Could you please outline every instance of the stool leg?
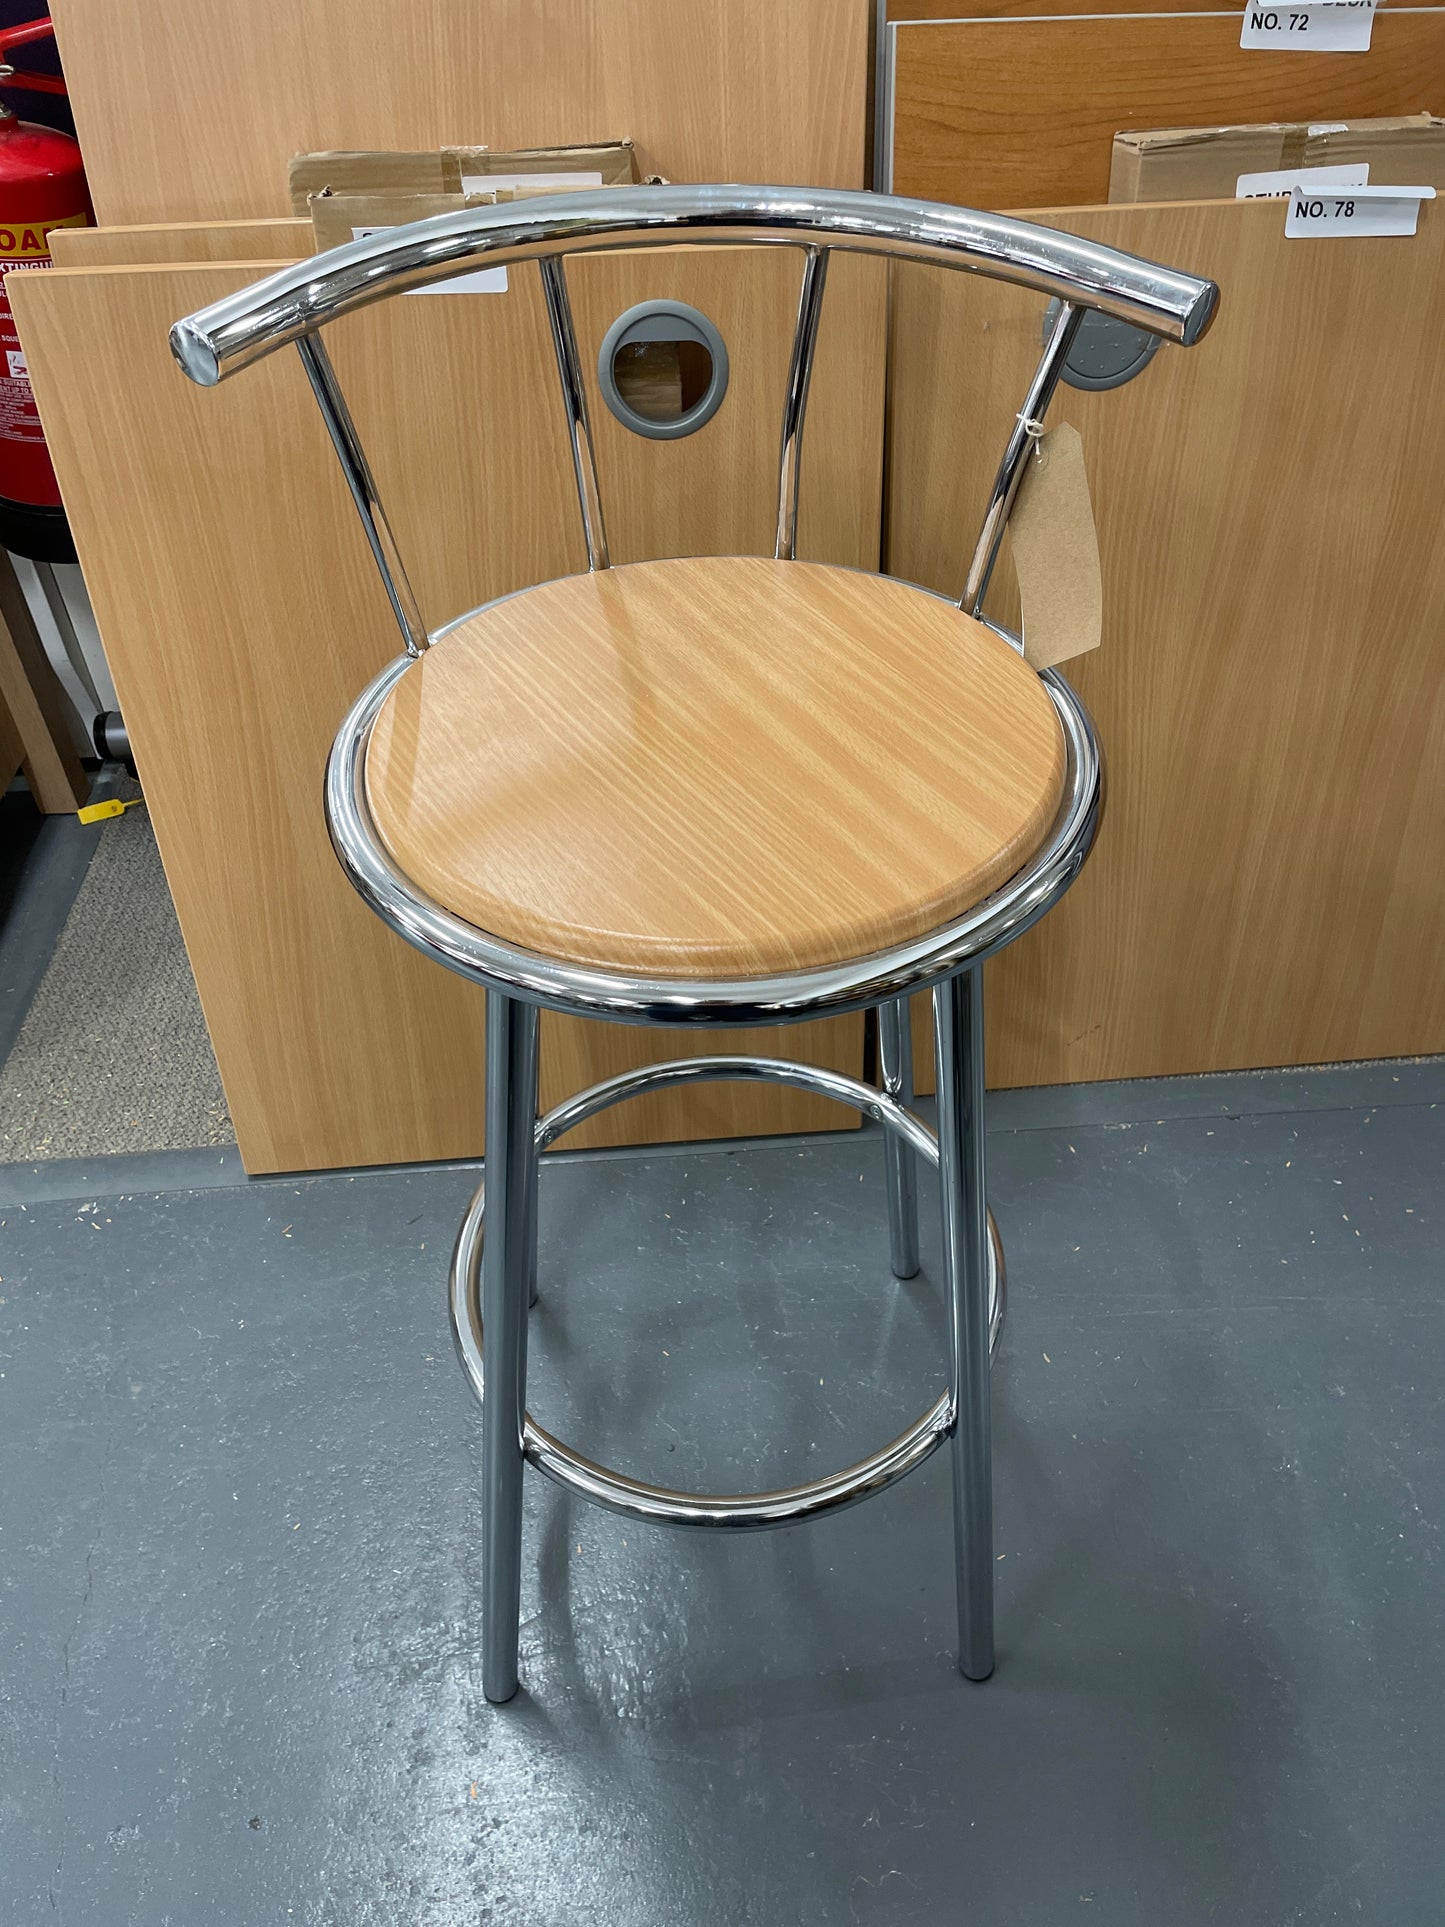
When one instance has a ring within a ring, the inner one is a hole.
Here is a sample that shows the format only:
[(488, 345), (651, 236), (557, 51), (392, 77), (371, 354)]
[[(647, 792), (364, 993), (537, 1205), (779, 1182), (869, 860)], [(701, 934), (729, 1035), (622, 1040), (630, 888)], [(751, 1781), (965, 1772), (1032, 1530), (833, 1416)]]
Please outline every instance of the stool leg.
[(984, 1120), (984, 1045), (982, 965), (976, 965), (934, 990), (942, 1213), (950, 1331), (950, 1364), (956, 1418), (951, 1440), (959, 1631), (959, 1668), (971, 1680), (985, 1680), (994, 1670), (993, 1554), (988, 1252)]
[[(529, 1135), (526, 1174), (526, 1229), (525, 1236), (528, 1266), (528, 1283), (527, 1302), (529, 1309), (537, 1304), (538, 1297), (537, 1265), (538, 1243), (538, 1200), (539, 1160), (535, 1146), (535, 1135)], [(534, 1061), (531, 1076), (535, 1084), (535, 1047), (536, 1031), (533, 1027)]]
[(534, 1165), (533, 1128), (536, 1111), (537, 1009), (490, 989), (487, 994), (486, 1136), (486, 1222), (481, 1284), (486, 1353), (486, 1384), (483, 1405), (483, 1689), (488, 1701), (508, 1701), (517, 1690), (528, 1288), (530, 1279), (528, 1173)]
[[(919, 1251), (915, 1153), (894, 1131), (884, 1133), (885, 1177), (889, 1224), (891, 1268), (898, 1279), (913, 1278), (919, 1271)], [(885, 1092), (907, 1108), (913, 1104), (911, 1005), (906, 997), (882, 1004), (878, 1010), (880, 1081)]]

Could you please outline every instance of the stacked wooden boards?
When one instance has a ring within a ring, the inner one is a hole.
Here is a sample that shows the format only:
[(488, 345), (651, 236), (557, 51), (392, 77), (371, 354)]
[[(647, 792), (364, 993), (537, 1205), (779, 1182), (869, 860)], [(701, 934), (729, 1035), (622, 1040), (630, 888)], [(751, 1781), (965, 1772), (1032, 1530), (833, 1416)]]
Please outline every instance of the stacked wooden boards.
[[(1104, 561), (1105, 646), (1067, 668), (1099, 724), (1110, 797), (1098, 848), (1069, 898), (990, 968), (990, 1070), (995, 1083), (1024, 1084), (1425, 1053), (1445, 1049), (1445, 898), (1438, 881), (1445, 836), (1445, 540), (1445, 366), (1433, 340), (1445, 295), (1445, 210), (1427, 203), (1415, 238), (1283, 241), (1280, 202), (1212, 203), (1044, 210), (1047, 223), (1217, 279), (1225, 294), (1210, 337), (1188, 353), (1164, 347), (1139, 379), (1112, 393), (1059, 392), (1052, 418), (1074, 422), (1084, 439)], [(906, 270), (894, 309), (889, 518), (893, 570), (956, 595), (962, 583), (966, 538), (1040, 345), (1041, 304), (1011, 288)], [(1005, 568), (994, 612), (1012, 618)]]
[[(990, 970), (990, 1081), (1017, 1084), (1313, 1062), (1445, 1049), (1445, 1012), (1434, 966), (1442, 915), (1430, 877), (1441, 836), (1440, 540), (1426, 505), (1441, 494), (1441, 397), (1429, 317), (1439, 297), (1440, 215), (1428, 207), (1417, 238), (1285, 241), (1282, 209), (1220, 204), (1104, 211), (1113, 135), (1122, 130), (1445, 110), (1445, 7), (1381, 7), (1365, 54), (1241, 49), (1241, 9), (1217, 12), (1188, 0), (978, 0), (886, 0), (877, 48), (875, 182), (900, 192), (1007, 209), (1214, 277), (1224, 291), (1220, 320), (1204, 345), (1184, 356), (1164, 349), (1140, 378), (1112, 394), (1060, 390), (1054, 414), (1082, 428), (1104, 551), (1105, 646), (1071, 671), (1101, 722), (1110, 798), (1099, 849), (1070, 900)], [(957, 593), (970, 530), (1039, 344), (1043, 304), (979, 285), (907, 272), (894, 282), (886, 567)], [(995, 614), (1010, 615), (1007, 566), (991, 599)]]
[[(264, 273), (265, 262), (57, 269), (28, 281), (16, 306), (73, 529), (129, 727), (248, 1168), (254, 1171), (472, 1155), (481, 1147), (481, 997), (387, 933), (351, 894), (330, 851), (319, 805), (329, 738), (352, 698), (398, 647), (389, 611), (297, 358), (288, 351), (214, 391), (195, 390), (172, 364), (165, 337), (172, 319)], [(401, 298), (336, 325), (331, 347), (431, 626), (495, 595), (583, 567), (584, 557), (539, 278), (531, 268), (513, 273), (507, 294)], [(618, 559), (675, 550), (758, 551), (769, 546), (777, 425), (801, 269), (794, 255), (758, 249), (729, 263), (697, 253), (578, 259), (570, 269), (579, 336), (589, 363), (611, 318), (647, 293), (700, 301), (730, 340), (734, 373), (727, 407), (700, 435), (662, 446), (625, 435), (593, 396), (602, 480)], [(819, 559), (866, 563), (876, 554), (881, 450), (882, 281), (869, 263), (831, 286), (803, 490), (802, 548)], [(725, 1135), (842, 1122), (834, 1109), (800, 1094), (721, 1084), (647, 1099), (592, 1126), (592, 1140)], [(549, 1102), (603, 1074), (705, 1041), (561, 1020), (545, 1026), (544, 1099)], [(861, 1064), (861, 1019), (812, 1027), (792, 1040), (802, 1054), (855, 1072)]]
[(1210, 10), (1192, 0), (981, 0), (962, 8), (953, 0), (887, 0), (879, 50), (879, 155), (874, 180), (898, 193), (991, 208), (1088, 204), (1108, 200), (1112, 136), (1122, 130), (1289, 120), (1308, 121), (1445, 110), (1445, 7), (1381, 7), (1366, 55), (1240, 48), (1241, 10)]
[[(625, 9), (595, 0), (445, 0), (421, 10), (389, 0), (279, 12), (262, 0), (67, 0), (55, 19), (97, 213), (105, 224), (16, 302), (82, 561), (133, 740), (248, 1168), (255, 1171), (473, 1155), (481, 1149), (482, 998), (410, 952), (353, 900), (328, 848), (320, 811), (320, 775), (332, 731), (354, 694), (396, 649), (395, 630), (295, 355), (285, 354), (208, 395), (186, 384), (165, 350), (171, 320), (312, 247), (308, 229), (285, 220), (287, 161), (298, 151), (341, 147), (536, 146), (631, 136), (643, 169), (679, 179), (779, 179), (858, 187), (864, 178), (867, 8), (639, 0)], [(503, 296), (408, 297), (340, 324), (328, 337), (432, 625), (504, 591), (580, 568), (584, 561), (546, 321), (534, 270), (524, 270)], [(771, 548), (778, 426), (800, 275), (796, 256), (755, 251), (576, 260), (569, 273), (585, 362), (618, 312), (644, 297), (678, 296), (704, 309), (728, 340), (732, 378), (726, 405), (704, 431), (671, 445), (633, 438), (591, 398), (614, 557)], [(881, 504), (884, 284), (875, 266), (843, 263), (831, 280), (803, 473), (802, 554), (876, 567)], [(723, 1084), (647, 1098), (596, 1121), (579, 1142), (714, 1136), (851, 1122), (802, 1093)], [(708, 1040), (549, 1020), (544, 1026), (544, 1102), (616, 1070)], [(855, 1018), (792, 1032), (786, 1047), (840, 1069), (861, 1069), (863, 1022)]]

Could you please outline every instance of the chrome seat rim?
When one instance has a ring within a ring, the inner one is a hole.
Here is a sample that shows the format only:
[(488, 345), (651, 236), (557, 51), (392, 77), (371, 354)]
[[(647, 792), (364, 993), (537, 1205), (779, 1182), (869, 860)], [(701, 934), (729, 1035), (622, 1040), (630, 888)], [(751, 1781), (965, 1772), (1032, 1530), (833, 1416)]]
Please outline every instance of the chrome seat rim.
[(360, 696), (341, 724), (328, 761), (325, 786), (326, 819), (334, 849), (346, 876), (370, 908), (408, 943), (452, 972), (548, 1009), (622, 1022), (676, 1026), (742, 1026), (792, 1022), (855, 1010), (928, 988), (1012, 942), (1048, 911), (1074, 882), (1097, 836), (1103, 801), (1102, 763), (1094, 724), (1081, 700), (1062, 676), (1049, 669), (1041, 676), (1061, 722), (1067, 756), (1063, 799), (1040, 851), (1014, 877), (959, 918), (903, 945), (836, 964), (782, 975), (731, 979), (667, 979), (604, 971), (527, 951), (470, 925), (427, 896), (394, 863), (383, 844), (368, 805), (364, 767), (371, 735), (387, 696), (415, 659), (404, 655), (387, 665)]
[[(768, 1529), (843, 1509), (882, 1490), (920, 1465), (953, 1431), (956, 1413), (946, 1391), (910, 1426), (877, 1451), (836, 1472), (791, 1487), (750, 1494), (697, 1494), (654, 1485), (603, 1466), (557, 1438), (525, 1413), (522, 1449), (527, 1460), (555, 1483), (586, 1500), (639, 1521), (707, 1528)], [(938, 1140), (919, 1119), (887, 1094), (845, 1075), (785, 1060), (738, 1056), (688, 1059), (646, 1066), (592, 1086), (544, 1115), (535, 1126), (535, 1146), (540, 1152), (570, 1130), (618, 1102), (649, 1089), (724, 1079), (772, 1082), (810, 1091), (849, 1105), (902, 1137), (918, 1154), (938, 1166)], [(449, 1308), (454, 1341), (462, 1368), (479, 1403), (485, 1395), (481, 1278), (486, 1179), (482, 1178), (458, 1234), (449, 1271)], [(996, 1345), (1007, 1308), (1006, 1272), (997, 1227), (989, 1213), (990, 1351)]]

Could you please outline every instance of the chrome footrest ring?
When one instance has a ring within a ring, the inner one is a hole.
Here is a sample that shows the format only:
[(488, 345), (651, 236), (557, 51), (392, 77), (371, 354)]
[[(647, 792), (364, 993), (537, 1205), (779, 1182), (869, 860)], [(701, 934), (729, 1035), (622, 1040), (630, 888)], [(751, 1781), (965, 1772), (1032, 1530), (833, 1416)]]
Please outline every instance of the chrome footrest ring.
[[(878, 1492), (922, 1463), (953, 1430), (951, 1402), (945, 1391), (918, 1420), (880, 1450), (837, 1472), (788, 1488), (752, 1494), (693, 1494), (648, 1484), (595, 1463), (551, 1435), (526, 1414), (523, 1440), (525, 1457), (551, 1480), (591, 1502), (635, 1519), (692, 1526), (775, 1527), (840, 1509)], [(651, 1065), (599, 1083), (552, 1110), (536, 1123), (535, 1141), (538, 1152), (603, 1109), (643, 1091), (694, 1082), (733, 1079), (771, 1082), (808, 1090), (846, 1104), (901, 1136), (919, 1155), (938, 1165), (938, 1142), (921, 1121), (886, 1093), (842, 1074), (785, 1060), (717, 1055)], [(478, 1401), (485, 1395), (480, 1280), (485, 1204), (485, 1177), (477, 1190), (458, 1234), (450, 1271), (450, 1318), (460, 1361)], [(1006, 1308), (1006, 1274), (997, 1229), (990, 1211), (990, 1347), (996, 1344)]]

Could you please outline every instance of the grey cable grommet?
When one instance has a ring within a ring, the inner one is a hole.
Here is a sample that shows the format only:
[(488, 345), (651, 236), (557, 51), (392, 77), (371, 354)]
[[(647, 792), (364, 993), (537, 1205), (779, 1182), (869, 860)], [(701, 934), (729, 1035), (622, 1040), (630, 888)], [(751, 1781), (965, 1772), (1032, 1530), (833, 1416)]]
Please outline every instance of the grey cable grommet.
[[(674, 440), (694, 433), (714, 417), (725, 396), (730, 375), (726, 345), (717, 327), (701, 311), (683, 303), (664, 298), (640, 302), (617, 317), (607, 330), (598, 353), (597, 374), (601, 394), (612, 415), (632, 432), (649, 439)], [(705, 348), (711, 358), (712, 372), (707, 388), (699, 401), (674, 419), (653, 419), (633, 409), (619, 389), (615, 374), (616, 355), (624, 346), (659, 341), (690, 341)]]
[[(1079, 390), (1098, 391), (1118, 388), (1144, 371), (1161, 345), (1161, 338), (1097, 311), (1086, 312), (1061, 374), (1065, 384)], [(1041, 338), (1048, 341), (1061, 305), (1056, 298), (1047, 305)]]

